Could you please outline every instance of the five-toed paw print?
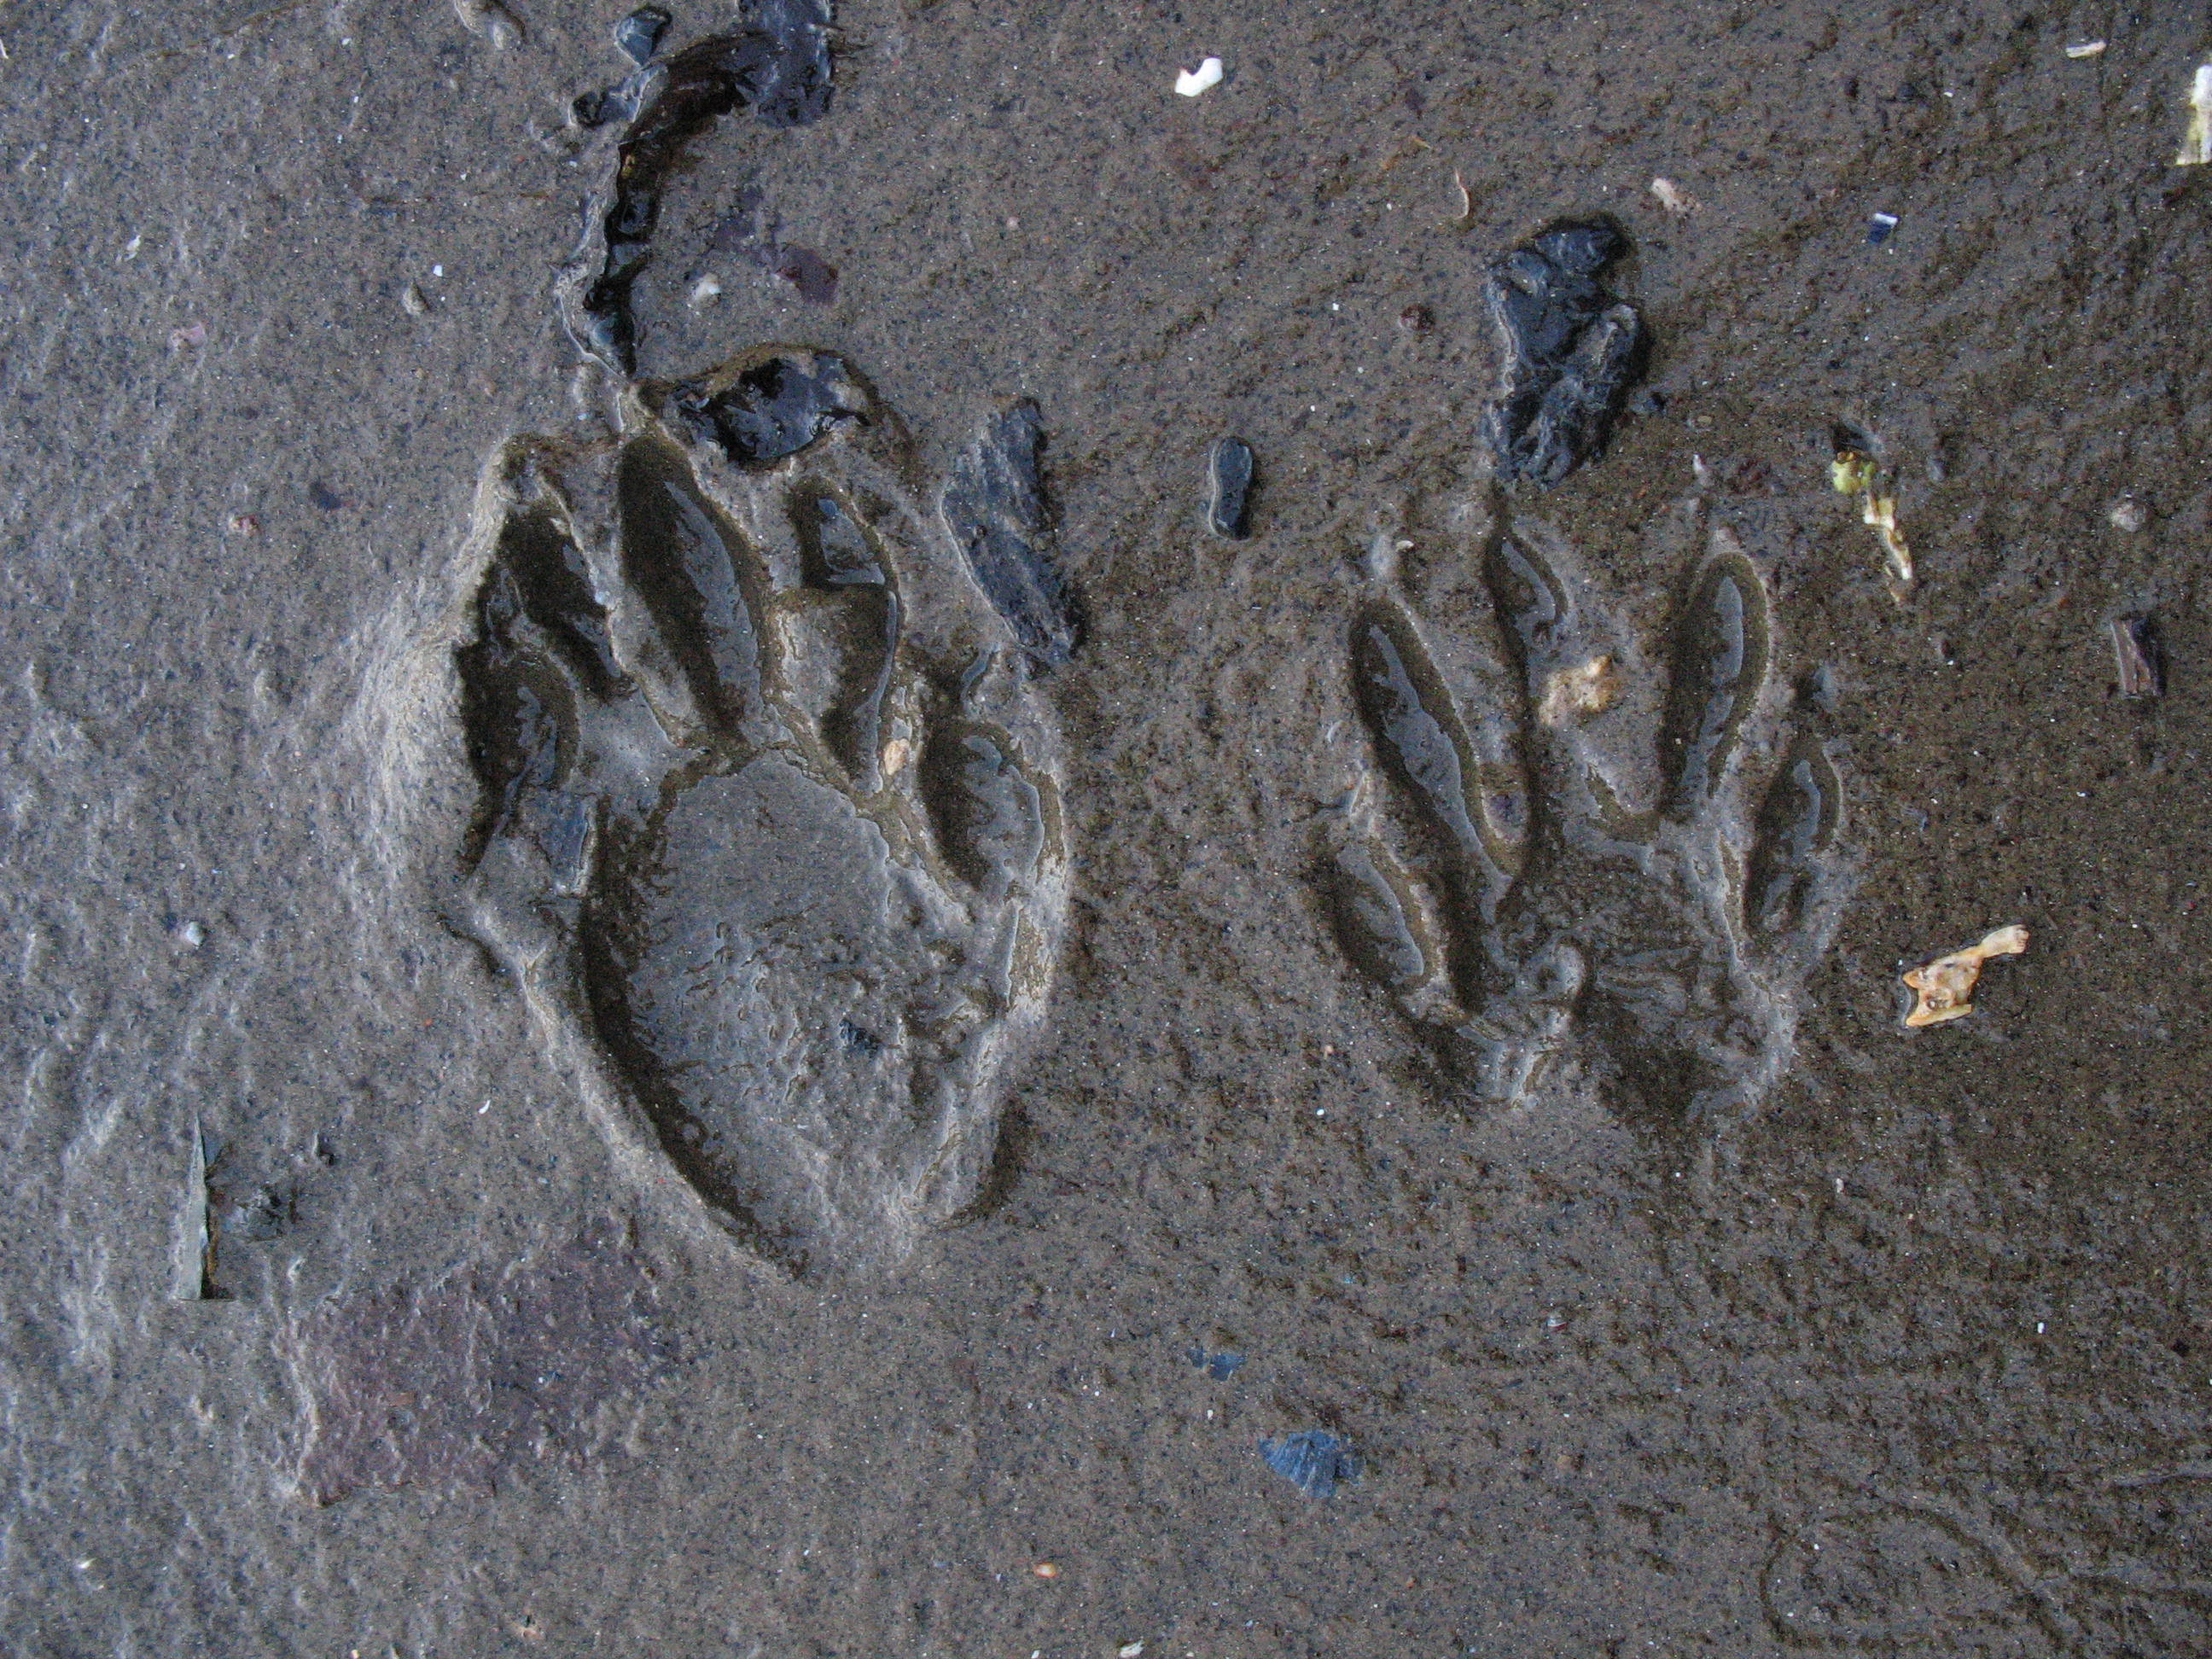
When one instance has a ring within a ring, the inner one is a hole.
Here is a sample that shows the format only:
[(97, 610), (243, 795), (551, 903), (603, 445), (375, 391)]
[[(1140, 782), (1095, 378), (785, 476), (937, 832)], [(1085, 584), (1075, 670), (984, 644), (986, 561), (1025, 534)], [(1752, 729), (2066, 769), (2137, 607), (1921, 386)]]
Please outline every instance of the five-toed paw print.
[(1783, 690), (1769, 583), (1729, 525), (1698, 505), (1696, 553), (1673, 607), (1662, 666), (1651, 669), (1603, 585), (1558, 534), (1533, 516), (1486, 525), (1471, 549), (1473, 615), (1419, 616), (1389, 556), (1371, 562), (1349, 642), (1352, 690), (1375, 771), (1332, 828), (1324, 870), (1340, 940), (1480, 1101), (1521, 1101), (1551, 1075), (1581, 1077), (1624, 1114), (1716, 1118), (1753, 1106), (1789, 1066), (1804, 976), (1826, 944), (1850, 872), (1839, 848), (1840, 783), (1820, 726), (1817, 684), (1793, 698)]
[(620, 437), (583, 446), (525, 437), (495, 458), (480, 496), (471, 635), (459, 650), (465, 724), (482, 802), (466, 854), (476, 929), (513, 969), (627, 1164), (650, 1185), (678, 1175), (714, 1218), (789, 1269), (890, 1262), (973, 1200), (992, 1158), (1009, 1064), (1042, 1015), (1066, 916), (1066, 866), (1054, 734), (1035, 679), (1077, 636), (1045, 544), (1034, 410), (1024, 404), (994, 419), (934, 502), (919, 493), (897, 426), (835, 356), (771, 347), (686, 383), (639, 382), (624, 392)]

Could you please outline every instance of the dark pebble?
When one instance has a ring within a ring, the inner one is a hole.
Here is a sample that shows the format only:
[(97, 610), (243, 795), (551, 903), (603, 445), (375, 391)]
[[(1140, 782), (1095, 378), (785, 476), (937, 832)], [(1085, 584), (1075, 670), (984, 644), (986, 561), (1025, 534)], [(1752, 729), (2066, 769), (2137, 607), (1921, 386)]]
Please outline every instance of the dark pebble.
[(1229, 1380), (1244, 1364), (1246, 1357), (1237, 1350), (1225, 1350), (1211, 1353), (1200, 1347), (1194, 1346), (1188, 1351), (1187, 1359), (1212, 1380), (1222, 1381)]
[(1249, 535), (1250, 495), (1254, 477), (1254, 455), (1249, 447), (1240, 439), (1228, 436), (1217, 442), (1210, 454), (1209, 474), (1208, 524), (1215, 533), (1231, 539), (1243, 539)]

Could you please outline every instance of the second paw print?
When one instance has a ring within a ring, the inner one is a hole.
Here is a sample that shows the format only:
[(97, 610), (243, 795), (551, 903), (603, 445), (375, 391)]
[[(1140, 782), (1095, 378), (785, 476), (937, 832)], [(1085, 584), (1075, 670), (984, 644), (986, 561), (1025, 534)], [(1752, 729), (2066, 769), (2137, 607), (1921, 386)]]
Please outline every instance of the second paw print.
[(1789, 1069), (1807, 975), (1826, 947), (1852, 881), (1835, 743), (1824, 732), (1825, 682), (1815, 675), (1790, 689), (1769, 579), (1734, 529), (1700, 502), (1691, 503), (1692, 540), (1658, 648), (1649, 651), (1628, 621), (1632, 609), (1553, 526), (1535, 517), (1491, 518), (1460, 551), (1468, 580), (1442, 586), (1473, 599), (1436, 608), (1414, 602), (1385, 537), (1368, 560), (1346, 647), (1360, 747), (1357, 786), (1328, 826), (1320, 872), (1336, 933), (1347, 957), (1383, 990), (1462, 1092), (1486, 1108), (1515, 1104), (1553, 1086), (1589, 1086), (1623, 1116), (1674, 1122), (1732, 1118), (1754, 1107)]

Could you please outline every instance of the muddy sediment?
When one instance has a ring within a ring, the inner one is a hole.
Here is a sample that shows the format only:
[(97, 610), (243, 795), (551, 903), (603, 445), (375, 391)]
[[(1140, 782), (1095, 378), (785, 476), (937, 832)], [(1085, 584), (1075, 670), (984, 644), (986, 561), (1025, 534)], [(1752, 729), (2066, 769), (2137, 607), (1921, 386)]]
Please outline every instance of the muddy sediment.
[[(2210, 1511), (2203, 768), (2207, 167), (2182, 167), (2202, 20), (1958, 4), (1877, 17), (1828, 6), (1238, 8), (1167, 15), (851, 1), (811, 58), (812, 6), (673, 8), (615, 34), (629, 7), (508, 0), (445, 9), (18, 6), (0, 21), (8, 234), (4, 931), (11, 947), (0, 1400), (15, 1504), (0, 1582), (0, 1645), (27, 1653), (1194, 1654), (2193, 1652), (2212, 1643), (2197, 1565)], [(1544, 378), (1510, 371), (1491, 273), (1563, 223), (1618, 232), (1588, 307), (1637, 336)], [(2017, 924), (2028, 948), (1984, 965), (1966, 1015), (1909, 1030), (1904, 974)], [(715, 70), (637, 170), (650, 224), (607, 181), (656, 71)], [(1581, 375), (1569, 468), (1498, 414)], [(1223, 434), (1252, 489), (1224, 520)], [(1193, 98), (1174, 79), (1212, 55), (1225, 77)]]

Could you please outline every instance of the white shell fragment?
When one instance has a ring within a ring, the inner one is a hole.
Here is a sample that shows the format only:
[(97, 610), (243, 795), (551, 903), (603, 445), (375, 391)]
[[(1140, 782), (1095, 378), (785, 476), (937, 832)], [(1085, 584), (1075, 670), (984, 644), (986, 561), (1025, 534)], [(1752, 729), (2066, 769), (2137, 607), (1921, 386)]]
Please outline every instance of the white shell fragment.
[(1667, 211), (1677, 216), (1686, 216), (1695, 211), (1699, 204), (1696, 198), (1673, 180), (1663, 176), (1656, 176), (1651, 181), (1648, 189)]
[(1179, 73), (1175, 84), (1175, 92), (1184, 97), (1195, 98), (1221, 82), (1224, 77), (1223, 62), (1218, 58), (1207, 56), (1195, 70), (1185, 70)]
[(1590, 658), (1577, 665), (1555, 670), (1547, 677), (1537, 714), (1540, 723), (1548, 728), (1562, 727), (1602, 713), (1617, 700), (1621, 691), (1621, 679), (1612, 656), (1605, 653)]
[(2077, 60), (2093, 58), (2100, 56), (2106, 51), (2107, 43), (2102, 39), (2077, 44), (2069, 44), (2063, 49), (2067, 58)]
[(1957, 1019), (1973, 1012), (1971, 999), (1984, 964), (1993, 957), (2021, 955), (2027, 949), (2028, 932), (2016, 923), (1991, 932), (1977, 944), (1903, 974), (1903, 983), (1916, 994), (1915, 1006), (1904, 1019), (1907, 1027), (1918, 1028)]
[(2173, 163), (2178, 166), (2195, 166), (2212, 162), (2212, 61), (2199, 65), (2195, 73), (2189, 96), (2190, 118), (2183, 145)]

